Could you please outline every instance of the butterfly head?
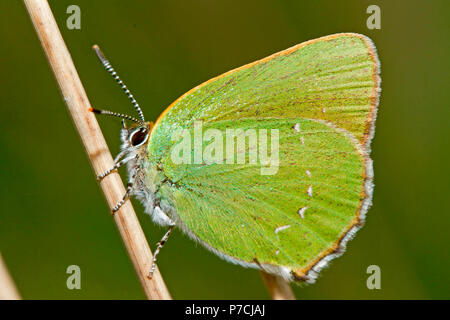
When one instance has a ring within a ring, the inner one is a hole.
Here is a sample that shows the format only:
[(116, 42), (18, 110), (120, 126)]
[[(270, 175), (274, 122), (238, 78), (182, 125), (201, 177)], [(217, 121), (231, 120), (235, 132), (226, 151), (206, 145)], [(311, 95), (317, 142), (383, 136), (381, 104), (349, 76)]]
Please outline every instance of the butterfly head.
[[(140, 149), (147, 143), (153, 124), (152, 122), (146, 122), (142, 110), (137, 102), (122, 80), (120, 79), (118, 75), (97, 45), (94, 45), (93, 48), (105, 68), (113, 77), (123, 90), (130, 100), (138, 114), (138, 119), (131, 116), (106, 110), (100, 110), (92, 108), (88, 110), (97, 114), (102, 114), (122, 118), (123, 127), (121, 131), (122, 149)], [(125, 120), (129, 120), (135, 123), (133, 126), (129, 128), (125, 125)]]
[(153, 125), (153, 122), (148, 122), (133, 126), (129, 128), (126, 125), (124, 119), (122, 122), (123, 126), (121, 130), (121, 134), (122, 148), (134, 148), (139, 149), (147, 144)]

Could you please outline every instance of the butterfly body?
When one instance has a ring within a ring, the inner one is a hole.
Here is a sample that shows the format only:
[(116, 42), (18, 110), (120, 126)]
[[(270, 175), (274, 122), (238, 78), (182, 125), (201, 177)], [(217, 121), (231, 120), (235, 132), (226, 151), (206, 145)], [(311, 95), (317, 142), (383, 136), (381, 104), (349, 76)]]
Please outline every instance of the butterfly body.
[(133, 159), (127, 162), (131, 192), (143, 203), (145, 210), (157, 224), (170, 227), (177, 226), (191, 238), (219, 256), (233, 263), (262, 270), (292, 280), (314, 282), (319, 272), (331, 260), (344, 252), (347, 242), (363, 224), (366, 213), (371, 203), (373, 188), (372, 162), (369, 156), (380, 89), (379, 64), (373, 44), (367, 37), (357, 34), (348, 33), (333, 35), (309, 41), (224, 74), (196, 87), (178, 99), (159, 117), (154, 125), (147, 124), (141, 133), (142, 125), (132, 129), (124, 128), (122, 132), (122, 152), (124, 157)]

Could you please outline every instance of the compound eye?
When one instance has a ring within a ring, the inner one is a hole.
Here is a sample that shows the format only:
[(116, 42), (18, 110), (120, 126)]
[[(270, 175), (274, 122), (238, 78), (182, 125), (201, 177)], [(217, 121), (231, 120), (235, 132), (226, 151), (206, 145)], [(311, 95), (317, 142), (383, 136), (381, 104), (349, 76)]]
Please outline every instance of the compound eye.
[(130, 136), (129, 140), (132, 146), (138, 146), (143, 144), (147, 140), (148, 136), (148, 132), (145, 128), (141, 128), (136, 130), (130, 135)]

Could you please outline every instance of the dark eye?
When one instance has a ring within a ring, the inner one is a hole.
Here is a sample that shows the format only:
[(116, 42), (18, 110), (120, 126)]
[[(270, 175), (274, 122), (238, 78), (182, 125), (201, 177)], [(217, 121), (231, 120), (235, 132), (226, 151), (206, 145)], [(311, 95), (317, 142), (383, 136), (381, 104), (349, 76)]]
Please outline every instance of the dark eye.
[(138, 146), (145, 142), (148, 136), (148, 131), (144, 128), (140, 128), (132, 133), (129, 139), (132, 146)]

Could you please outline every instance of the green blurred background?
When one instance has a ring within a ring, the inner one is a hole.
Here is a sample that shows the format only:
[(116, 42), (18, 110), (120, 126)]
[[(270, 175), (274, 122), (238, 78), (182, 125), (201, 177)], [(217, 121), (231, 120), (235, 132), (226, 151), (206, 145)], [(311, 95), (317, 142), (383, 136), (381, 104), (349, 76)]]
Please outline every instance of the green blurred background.
[[(346, 254), (333, 262), (314, 285), (293, 288), (298, 299), (449, 299), (449, 291), (449, 154), (449, 1), (294, 1), (244, 0), (222, 1), (197, 0), (131, 1), (99, 1), (60, 0), (49, 2), (93, 106), (133, 114), (131, 104), (110, 76), (103, 69), (91, 49), (93, 43), (98, 43), (141, 104), (148, 119), (154, 119), (176, 98), (194, 86), (216, 75), (307, 40), (339, 32), (359, 32), (372, 38), (379, 52), (382, 74), (382, 93), (373, 150), (376, 189), (366, 225), (349, 245)], [(15, 0), (0, 0), (0, 188), (0, 251), (23, 297), (29, 299), (140, 299), (144, 296), (59, 91), (22, 2)], [(269, 297), (257, 272), (226, 263), (194, 243), (177, 231), (159, 256), (159, 266), (171, 293), (175, 299), (264, 299)], [(154, 226), (140, 204), (133, 200), (140, 221), (153, 249), (165, 230)], [(118, 153), (120, 121), (100, 117), (100, 123), (113, 154)], [(81, 30), (68, 30), (66, 8), (73, 3), (81, 7)], [(381, 290), (368, 290), (366, 268), (373, 263), (381, 267)], [(368, 30), (366, 9), (372, 3), (381, 7), (381, 30)], [(81, 290), (68, 290), (66, 268), (73, 264), (81, 266)]]

